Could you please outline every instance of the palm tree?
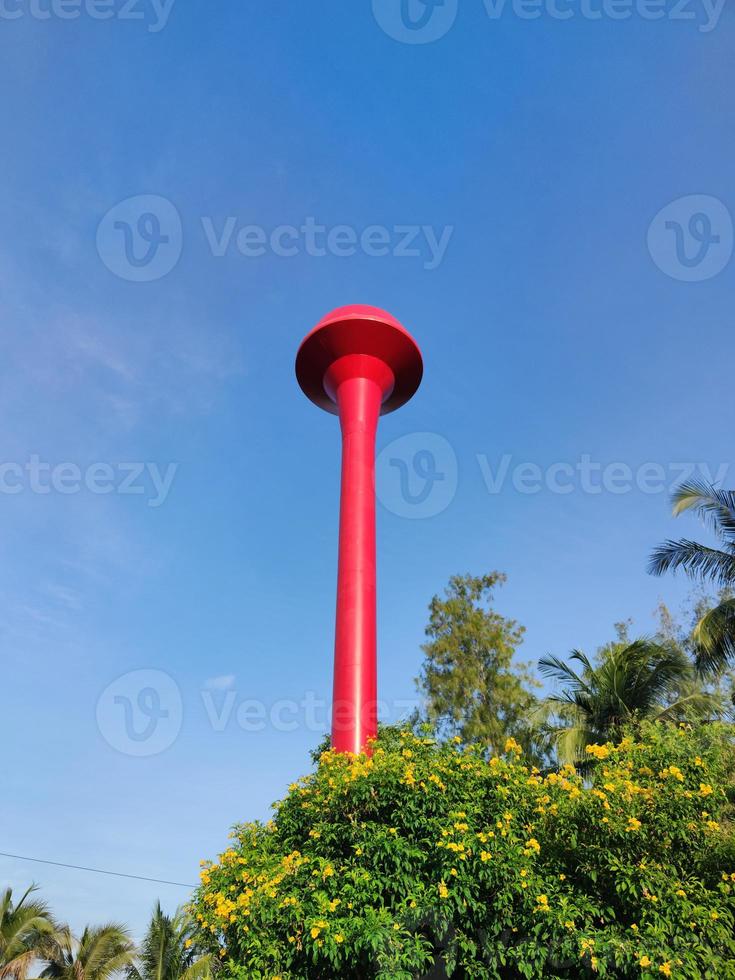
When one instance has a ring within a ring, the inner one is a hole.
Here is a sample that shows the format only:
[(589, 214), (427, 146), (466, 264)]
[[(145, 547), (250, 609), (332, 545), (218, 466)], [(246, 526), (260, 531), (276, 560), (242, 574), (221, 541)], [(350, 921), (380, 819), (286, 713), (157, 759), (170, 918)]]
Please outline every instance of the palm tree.
[(730, 663), (735, 661), (735, 596), (731, 593), (735, 585), (735, 492), (716, 489), (704, 483), (694, 481), (681, 485), (673, 495), (673, 515), (677, 516), (687, 510), (694, 510), (706, 523), (723, 544), (722, 549), (709, 547), (688, 539), (670, 540), (655, 549), (650, 558), (649, 571), (657, 576), (680, 568), (692, 578), (713, 583), (722, 590), (720, 601), (703, 615), (696, 625), (693, 636), (695, 647), (697, 668), (703, 673), (717, 673)]
[(581, 672), (552, 655), (538, 661), (541, 672), (562, 685), (562, 691), (545, 699), (546, 711), (556, 719), (545, 727), (563, 762), (581, 761), (586, 745), (616, 739), (624, 726), (641, 719), (676, 720), (691, 714), (700, 714), (715, 710), (719, 705), (716, 697), (703, 691), (691, 663), (682, 650), (673, 645), (642, 638), (631, 642), (626, 640), (603, 647), (595, 664), (580, 650), (573, 651), (569, 660), (581, 665)]
[(45, 902), (28, 899), (37, 890), (35, 885), (31, 885), (16, 904), (12, 901), (12, 888), (7, 888), (0, 898), (0, 980), (25, 980), (29, 969), (34, 960), (42, 956), (44, 947), (55, 936), (57, 928)]
[(127, 969), (127, 980), (206, 980), (212, 973), (213, 959), (211, 954), (203, 952), (197, 942), (195, 922), (185, 910), (180, 909), (171, 917), (164, 914), (157, 902), (145, 937), (141, 946), (136, 962)]
[(129, 933), (124, 926), (114, 923), (96, 927), (86, 926), (80, 938), (75, 938), (68, 927), (64, 927), (54, 943), (44, 954), (47, 964), (40, 977), (50, 980), (108, 980), (131, 964), (135, 956), (135, 946)]

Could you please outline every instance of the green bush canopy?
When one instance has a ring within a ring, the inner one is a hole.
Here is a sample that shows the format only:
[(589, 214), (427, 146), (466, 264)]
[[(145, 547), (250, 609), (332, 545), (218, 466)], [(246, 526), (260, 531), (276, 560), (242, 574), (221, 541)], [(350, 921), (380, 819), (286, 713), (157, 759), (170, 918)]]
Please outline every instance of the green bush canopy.
[(544, 773), (523, 764), (519, 746), (509, 738), (503, 756), (488, 758), (481, 750), (390, 729), (380, 734), (370, 757), (323, 753), (315, 772), (292, 785), (269, 823), (237, 826), (231, 847), (214, 863), (204, 864), (193, 910), (208, 941), (221, 958), (224, 976), (243, 980), (302, 980), (306, 978), (533, 978), (622, 977), (735, 978), (735, 848), (728, 797), (734, 755), (726, 726), (678, 727), (661, 723), (642, 725), (617, 744), (589, 745), (584, 776), (570, 766)]

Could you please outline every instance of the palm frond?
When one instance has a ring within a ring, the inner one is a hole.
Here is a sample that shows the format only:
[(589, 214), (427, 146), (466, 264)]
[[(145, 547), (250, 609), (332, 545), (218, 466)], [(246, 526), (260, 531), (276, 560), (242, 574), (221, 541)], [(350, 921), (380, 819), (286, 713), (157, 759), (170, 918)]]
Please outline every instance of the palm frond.
[(713, 532), (730, 542), (735, 543), (735, 491), (720, 490), (703, 481), (692, 480), (679, 486), (672, 496), (673, 515), (677, 516), (688, 510), (694, 510), (703, 518)]
[[(584, 713), (570, 707), (561, 709), (558, 713), (558, 720), (554, 722), (547, 722), (543, 728), (543, 733), (554, 748), (558, 759), (562, 764), (569, 763), (578, 765), (584, 759), (586, 746), (595, 740), (595, 733), (588, 727)], [(547, 703), (547, 709), (552, 712), (556, 707), (556, 703)]]
[(641, 706), (647, 704), (651, 706), (667, 698), (670, 693), (693, 675), (693, 667), (685, 653), (677, 647), (672, 645), (648, 642), (642, 652), (645, 661), (641, 664), (642, 672), (640, 679), (639, 697)]
[(8, 959), (7, 956), (3, 956), (4, 963), (0, 967), (0, 978), (14, 978), (14, 980), (23, 980), (27, 975), (29, 968), (36, 956), (36, 951), (30, 947)]
[(195, 923), (190, 914), (180, 907), (173, 916), (166, 915), (157, 902), (138, 953), (137, 962), (126, 970), (126, 980), (205, 980), (214, 970), (214, 962), (210, 954), (204, 954), (197, 940)]
[[(549, 655), (540, 662), (540, 669), (562, 687), (545, 699), (547, 718), (543, 728), (555, 745), (560, 759), (579, 763), (584, 760), (583, 750), (589, 743), (618, 737), (625, 725), (639, 718), (664, 718), (688, 711), (706, 713), (712, 709), (714, 702), (697, 681), (691, 662), (677, 646), (642, 637), (628, 643), (613, 643), (602, 649), (594, 666), (586, 656), (575, 651), (570, 658), (583, 664), (585, 672), (580, 676), (569, 664)], [(555, 723), (548, 723), (553, 712), (556, 716)]]
[(697, 719), (718, 717), (721, 713), (723, 708), (723, 697), (717, 693), (704, 691), (695, 691), (690, 694), (680, 698), (660, 711), (657, 715), (653, 715), (653, 720), (663, 721), (668, 720), (676, 720), (684, 716), (694, 715)]
[(0, 900), (0, 979), (24, 980), (33, 962), (40, 957), (45, 943), (49, 942), (57, 928), (46, 903), (40, 900), (29, 898), (38, 888), (32, 884), (15, 904), (13, 900), (11, 888), (5, 889)]
[(710, 579), (722, 586), (732, 585), (735, 581), (735, 554), (708, 547), (687, 538), (676, 541), (670, 540), (654, 549), (649, 560), (648, 570), (652, 574), (659, 576), (669, 571), (683, 570), (688, 576), (698, 579)]
[(127, 929), (119, 923), (109, 923), (96, 927), (86, 927), (79, 939), (75, 939), (68, 927), (61, 929), (53, 946), (45, 955), (47, 965), (40, 975), (49, 980), (108, 980), (124, 970), (133, 962), (135, 955), (135, 946)]
[(207, 980), (211, 975), (213, 971), (214, 957), (210, 954), (204, 954), (189, 965), (180, 975), (179, 980)]
[[(548, 655), (538, 661), (539, 669), (543, 675), (562, 683), (572, 682), (577, 689), (586, 689), (586, 682), (572, 669), (568, 663), (552, 655)], [(570, 656), (570, 660), (577, 660), (583, 663), (587, 668), (591, 669), (587, 658), (580, 651), (574, 650)]]
[(735, 662), (735, 598), (726, 599), (705, 613), (695, 626), (693, 634), (697, 669), (703, 676), (710, 676), (719, 673), (730, 663)]

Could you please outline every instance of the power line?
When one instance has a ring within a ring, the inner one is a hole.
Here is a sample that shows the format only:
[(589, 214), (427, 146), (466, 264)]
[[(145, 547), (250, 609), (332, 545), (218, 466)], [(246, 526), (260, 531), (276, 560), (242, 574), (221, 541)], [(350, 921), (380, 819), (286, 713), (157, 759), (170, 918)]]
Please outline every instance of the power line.
[(25, 856), (4, 852), (0, 852), (0, 857), (5, 857), (25, 861), (99, 874), (143, 881), (176, 886), (191, 889), (195, 888), (196, 886), (184, 883), (171, 881), (101, 869), (88, 867)]

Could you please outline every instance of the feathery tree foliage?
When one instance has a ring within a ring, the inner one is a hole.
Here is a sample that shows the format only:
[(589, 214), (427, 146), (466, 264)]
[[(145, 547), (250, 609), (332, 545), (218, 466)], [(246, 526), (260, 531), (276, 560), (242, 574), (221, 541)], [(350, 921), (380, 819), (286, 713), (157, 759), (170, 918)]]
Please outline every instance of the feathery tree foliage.
[(533, 756), (535, 733), (530, 719), (537, 702), (531, 688), (537, 685), (525, 664), (512, 664), (516, 650), (523, 640), (524, 628), (513, 620), (504, 617), (492, 608), (495, 588), (506, 581), (506, 576), (497, 571), (482, 576), (456, 575), (450, 579), (444, 597), (434, 596), (429, 606), (430, 618), (425, 631), (429, 641), (421, 646), (426, 658), (416, 685), (425, 697), (428, 720), (441, 735), (459, 735), (463, 742), (480, 744), (496, 752), (501, 750), (507, 737), (514, 737)]
[(654, 550), (649, 561), (649, 571), (656, 575), (681, 569), (692, 578), (711, 583), (724, 590), (717, 605), (707, 611), (697, 623), (694, 633), (697, 667), (704, 674), (716, 674), (735, 661), (735, 596), (731, 593), (735, 586), (735, 491), (720, 490), (694, 480), (679, 487), (672, 497), (674, 517), (691, 509), (701, 518), (722, 543), (722, 549), (710, 547), (689, 539), (669, 540)]
[(546, 706), (554, 719), (547, 727), (562, 762), (573, 762), (583, 759), (587, 744), (617, 739), (625, 726), (644, 719), (678, 721), (688, 717), (717, 714), (719, 706), (717, 698), (703, 689), (686, 654), (675, 645), (642, 638), (629, 642), (622, 633), (620, 640), (601, 648), (595, 662), (580, 650), (573, 650), (569, 660), (582, 668), (578, 669), (556, 657), (548, 656), (538, 662), (543, 674), (561, 685), (561, 691), (546, 698)]
[(30, 897), (37, 889), (35, 885), (31, 885), (17, 902), (13, 903), (12, 888), (7, 888), (0, 899), (0, 979), (25, 980), (32, 962), (43, 955), (44, 949), (55, 935), (57, 928), (46, 903)]

